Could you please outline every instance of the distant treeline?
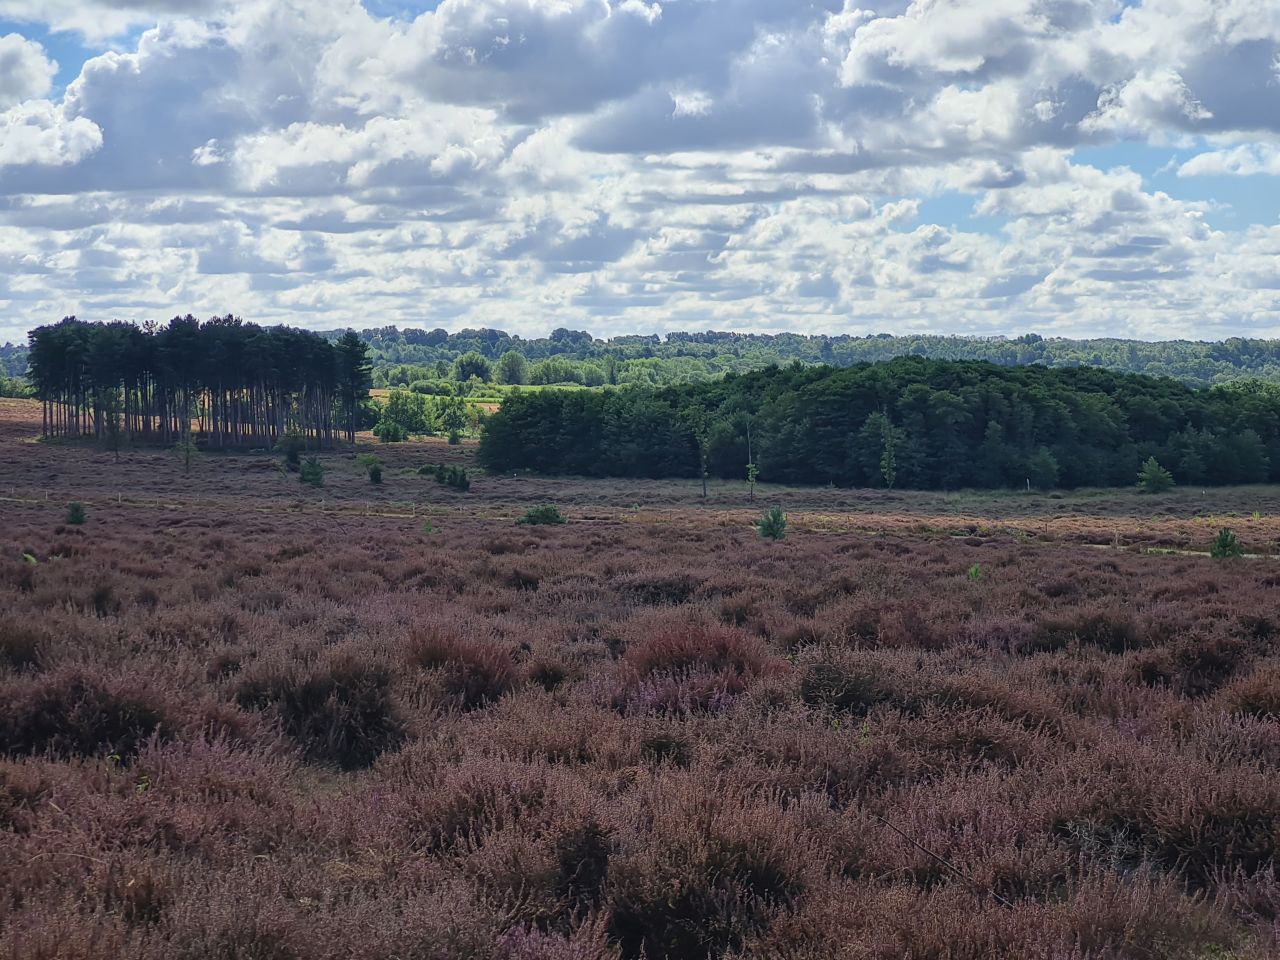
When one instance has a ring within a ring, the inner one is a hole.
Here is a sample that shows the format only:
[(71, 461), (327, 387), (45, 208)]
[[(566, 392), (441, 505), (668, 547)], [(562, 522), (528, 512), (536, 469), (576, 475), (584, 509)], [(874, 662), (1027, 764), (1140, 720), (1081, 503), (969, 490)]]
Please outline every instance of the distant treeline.
[(714, 477), (747, 478), (747, 463), (755, 462), (763, 482), (931, 489), (1132, 485), (1144, 460), (1153, 456), (1184, 484), (1249, 483), (1280, 479), (1280, 387), (1256, 382), (1197, 390), (1171, 380), (1086, 368), (1002, 367), (982, 362), (903, 358), (842, 368), (794, 364), (714, 381), (660, 389), (633, 388), (604, 391), (530, 391), (509, 396), (487, 425), (479, 456), (489, 469), (627, 477), (698, 476), (704, 468)]
[(273, 444), (286, 432), (295, 431), (318, 445), (329, 445), (341, 431), (353, 442), (357, 407), (368, 392), (370, 369), (365, 344), (353, 333), (333, 342), (317, 334), (285, 327), (262, 328), (229, 315), (202, 323), (190, 315), (171, 319), (167, 325), (95, 324), (71, 318), (30, 332), (29, 384), (43, 405), (45, 436), (92, 437), (105, 441), (171, 442), (195, 434), (214, 447)]
[[(785, 333), (776, 335), (721, 332), (621, 336), (603, 340), (583, 331), (556, 329), (548, 337), (527, 339), (495, 329), (466, 329), (455, 333), (389, 326), (358, 331), (369, 348), (374, 387), (405, 387), (433, 395), (475, 394), (481, 385), (665, 385), (714, 379), (728, 372), (746, 372), (793, 361), (841, 366), (912, 356), (954, 360), (984, 360), (1004, 366), (1038, 364), (1054, 368), (1084, 366), (1173, 378), (1198, 387), (1250, 378), (1280, 382), (1280, 341), (1236, 338), (1217, 342), (1183, 341), (1148, 342), (1116, 339), (1077, 340), (1029, 335), (1016, 338), (915, 335), (832, 336)], [(0, 345), (0, 377), (23, 377), (27, 362), (25, 346)], [(320, 335), (334, 343), (343, 333), (335, 330)]]
[(657, 386), (717, 378), (727, 372), (745, 372), (797, 360), (804, 364), (844, 366), (910, 356), (952, 360), (984, 360), (1004, 366), (1038, 364), (1054, 368), (1085, 366), (1173, 378), (1197, 387), (1253, 377), (1280, 383), (1280, 341), (1234, 338), (1218, 342), (1179, 341), (1149, 342), (1115, 339), (1076, 340), (1028, 335), (1016, 338), (915, 335), (838, 336), (717, 332), (622, 336), (601, 340), (586, 332), (558, 329), (545, 338), (525, 339), (497, 330), (428, 331), (390, 326), (359, 331), (371, 349), (376, 386), (410, 386), (419, 381), (464, 381), (476, 375), (486, 382), (505, 383)]

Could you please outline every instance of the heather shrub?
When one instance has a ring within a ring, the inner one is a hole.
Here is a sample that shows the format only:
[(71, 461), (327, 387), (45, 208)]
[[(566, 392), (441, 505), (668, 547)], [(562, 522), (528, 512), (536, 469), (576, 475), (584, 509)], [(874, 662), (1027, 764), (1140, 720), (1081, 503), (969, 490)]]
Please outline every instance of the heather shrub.
[(478, 709), (499, 699), (517, 687), (518, 673), (510, 655), (496, 644), (466, 639), (436, 629), (423, 629), (414, 632), (409, 644), (409, 658), (416, 666), (436, 671), (441, 675), (444, 692), (449, 699), (464, 710)]
[(653, 631), (629, 647), (624, 656), (626, 662), (642, 675), (661, 673), (678, 673), (698, 669), (741, 677), (756, 677), (765, 671), (771, 660), (768, 650), (760, 640), (740, 630), (716, 624), (687, 623), (657, 626)]
[(923, 711), (913, 730), (918, 746), (939, 756), (941, 771), (957, 765), (997, 764), (1015, 768), (1047, 750), (1038, 730), (1028, 730), (1024, 724), (1003, 716), (1000, 711), (991, 707), (981, 707), (958, 710), (930, 706)]
[(392, 842), (400, 843), (406, 832), (414, 852), (434, 853), (482, 848), (494, 837), (521, 824), (536, 824), (540, 832), (547, 830), (565, 801), (563, 782), (543, 766), (485, 758), (441, 763), (436, 757), (421, 767), (413, 756), (402, 772), (406, 784), (388, 799), (385, 811), (370, 827), (381, 838), (389, 834)]
[(1075, 622), (1074, 632), (1081, 644), (1099, 648), (1111, 653), (1117, 654), (1141, 645), (1141, 634), (1129, 616), (1098, 612), (1082, 616)]
[(1022, 648), (1025, 653), (1054, 652), (1065, 650), (1075, 637), (1075, 628), (1072, 622), (1059, 618), (1048, 618), (1036, 623)]
[(555, 689), (567, 681), (570, 675), (569, 669), (564, 663), (554, 660), (544, 658), (531, 663), (528, 668), (527, 675), (531, 681), (549, 692)]
[(1235, 681), (1223, 691), (1224, 701), (1234, 711), (1262, 718), (1280, 718), (1280, 665), (1268, 664), (1257, 669), (1252, 673)]
[(776, 808), (755, 807), (681, 785), (681, 794), (674, 798), (658, 797), (636, 833), (619, 840), (620, 850), (610, 859), (608, 931), (627, 959), (644, 957), (717, 958), (745, 949), (752, 939), (765, 932), (774, 918), (795, 908), (805, 890), (806, 850), (795, 839)]
[(579, 916), (598, 909), (604, 896), (612, 844), (609, 831), (594, 820), (588, 820), (570, 828), (556, 837), (553, 846), (556, 868), (554, 891), (558, 898), (569, 905), (571, 916)]
[(1121, 653), (1142, 645), (1142, 638), (1138, 628), (1129, 616), (1107, 612), (1083, 613), (1072, 619), (1049, 618), (1040, 621), (1036, 624), (1026, 645), (1029, 651), (1051, 651), (1064, 649), (1074, 640), (1086, 646), (1096, 647), (1110, 653)]
[(0, 758), (0, 829), (21, 833), (27, 833), (38, 820), (36, 808), (49, 792), (50, 784), (43, 771), (34, 765)]
[(13, 670), (27, 670), (39, 667), (43, 660), (43, 648), (47, 639), (43, 632), (11, 619), (1, 619), (0, 624), (0, 666)]
[(988, 708), (1003, 719), (1020, 723), (1026, 728), (1055, 735), (1063, 732), (1065, 721), (1062, 709), (1054, 699), (1041, 691), (1010, 682), (1004, 677), (984, 675), (973, 670), (935, 682), (928, 695), (933, 702), (967, 708)]
[(638, 603), (649, 605), (679, 605), (688, 601), (701, 585), (702, 580), (687, 572), (673, 573), (636, 574), (617, 580), (617, 589), (626, 596)]
[(0, 715), (0, 753), (16, 756), (48, 753), (69, 757), (116, 756), (127, 760), (151, 737), (161, 734), (168, 721), (164, 707), (154, 700), (127, 689), (122, 681), (109, 682), (90, 676), (80, 669), (68, 668), (39, 678), (18, 678), (0, 688), (0, 702), (5, 702), (5, 710)]
[(300, 746), (308, 760), (349, 771), (370, 766), (382, 753), (398, 748), (406, 736), (391, 690), (391, 671), (379, 662), (363, 662), (352, 652), (340, 652), (319, 664), (307, 665), (276, 660), (257, 663), (243, 674), (233, 690), (236, 703), (246, 709), (269, 710), (279, 720), (282, 730)]
[[(1204, 890), (1218, 879), (1240, 870), (1247, 874), (1274, 863), (1280, 848), (1280, 786), (1270, 774), (1246, 767), (1224, 767), (1205, 760), (1158, 752), (1141, 745), (1111, 744), (1091, 758), (1073, 757), (1065, 761), (1074, 782), (1059, 783), (1057, 803), (1062, 805), (1051, 826), (1055, 833), (1090, 856), (1127, 867), (1146, 862), (1175, 873), (1194, 887)], [(1099, 764), (1106, 772), (1105, 778), (1097, 775)]]
[(632, 672), (624, 672), (609, 693), (608, 699), (612, 707), (628, 717), (655, 714), (686, 718), (703, 714), (715, 714), (727, 709), (750, 687), (751, 677), (727, 671), (716, 672), (703, 668), (673, 673), (639, 675)]
[(37, 574), (37, 565), (34, 556), (28, 553), (23, 555), (23, 559), (3, 562), (0, 566), (0, 575), (5, 583), (12, 586), (21, 594), (31, 594), (35, 589)]
[(905, 704), (903, 692), (896, 677), (882, 665), (848, 655), (824, 658), (810, 663), (804, 668), (800, 682), (800, 700), (808, 706), (859, 716), (864, 715), (881, 703)]
[(645, 759), (657, 764), (668, 763), (678, 767), (687, 767), (691, 759), (691, 748), (686, 739), (673, 733), (656, 733), (644, 738), (641, 743), (641, 752)]
[(1176, 688), (1184, 695), (1190, 697), (1203, 696), (1216, 690), (1234, 675), (1247, 658), (1247, 645), (1239, 638), (1215, 636), (1206, 637), (1188, 636), (1169, 648), (1177, 679)]
[(122, 600), (116, 595), (116, 583), (114, 579), (104, 575), (99, 577), (89, 585), (86, 600), (82, 605), (84, 609), (91, 610), (97, 617), (105, 617), (117, 614), (122, 606)]
[(733, 596), (721, 600), (719, 607), (719, 618), (728, 625), (741, 627), (746, 625), (757, 616), (759, 609), (754, 599), (749, 596)]
[(756, 679), (769, 670), (773, 662), (764, 644), (757, 638), (738, 630), (717, 624), (657, 622), (651, 632), (629, 646), (624, 655), (624, 668), (618, 675), (610, 699), (614, 707), (626, 713), (658, 712), (679, 715), (721, 710), (749, 688)]
[(618, 956), (601, 932), (594, 927), (580, 927), (567, 936), (543, 932), (533, 928), (517, 927), (508, 931), (498, 940), (495, 960), (613, 960)]

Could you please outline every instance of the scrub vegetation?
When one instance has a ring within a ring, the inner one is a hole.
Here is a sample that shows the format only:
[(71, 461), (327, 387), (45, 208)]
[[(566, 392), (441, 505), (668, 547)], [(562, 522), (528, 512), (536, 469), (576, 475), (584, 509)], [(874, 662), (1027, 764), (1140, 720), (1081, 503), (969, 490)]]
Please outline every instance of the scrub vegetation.
[[(1130, 476), (1126, 489), (1049, 495), (868, 492), (764, 486), (758, 496), (786, 520), (785, 540), (761, 536), (746, 482), (656, 481), (483, 476), (475, 471), (473, 442), (375, 445), (384, 482), (370, 485), (367, 461), (322, 451), (324, 488), (302, 486), (267, 453), (210, 452), (185, 473), (170, 451), (39, 443), (39, 403), (5, 400), (0, 417), (0, 956), (16, 958), (482, 958), (490, 960), (770, 958), (1262, 959), (1280, 952), (1280, 566), (1279, 494), (1269, 486), (1139, 493)], [(466, 492), (435, 480), (442, 461), (476, 477)], [(1215, 558), (1227, 523), (1247, 556)], [(550, 503), (567, 523), (515, 524)], [(66, 523), (71, 501), (84, 506), (83, 524)]]

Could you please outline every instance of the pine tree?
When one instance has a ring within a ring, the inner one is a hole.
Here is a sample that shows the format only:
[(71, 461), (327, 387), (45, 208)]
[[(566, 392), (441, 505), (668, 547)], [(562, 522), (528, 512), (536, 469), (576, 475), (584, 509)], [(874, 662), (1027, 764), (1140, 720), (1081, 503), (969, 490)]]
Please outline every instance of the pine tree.
[(367, 397), (371, 381), (372, 365), (368, 356), (368, 347), (355, 332), (348, 330), (337, 342), (335, 347), (337, 358), (337, 379), (339, 395), (343, 404), (347, 441), (354, 444), (356, 429), (356, 412), (359, 401)]
[(1164, 492), (1172, 488), (1176, 484), (1171, 473), (1163, 468), (1154, 457), (1149, 457), (1144, 463), (1138, 475), (1138, 489), (1144, 493), (1157, 493)]

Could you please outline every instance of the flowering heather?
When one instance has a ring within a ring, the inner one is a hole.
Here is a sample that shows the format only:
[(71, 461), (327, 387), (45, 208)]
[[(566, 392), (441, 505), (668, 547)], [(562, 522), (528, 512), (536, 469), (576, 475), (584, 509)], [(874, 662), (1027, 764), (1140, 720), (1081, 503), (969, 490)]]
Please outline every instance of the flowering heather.
[[(578, 960), (746, 958), (964, 960), (1260, 960), (1280, 954), (1280, 570), (1273, 561), (1100, 549), (1070, 532), (1096, 522), (1139, 542), (1152, 528), (1124, 518), (1125, 503), (1079, 515), (1068, 500), (1046, 536), (999, 502), (974, 530), (938, 522), (937, 500), (901, 500), (893, 514), (841, 512), (828, 491), (789, 505), (787, 540), (761, 541), (748, 508), (617, 507), (633, 489), (568, 482), (558, 497), (537, 486), (528, 500), (572, 504), (567, 526), (516, 527), (519, 481), (479, 477), (468, 496), (416, 479), (398, 448), (377, 491), (336, 456), (324, 491), (299, 503), (248, 455), (207, 458), (183, 490), (179, 463), (142, 450), (124, 454), (118, 476), (100, 453), (62, 446), (21, 447), (0, 428), (0, 493), (45, 482), (73, 496), (0, 499), (0, 958)], [(170, 483), (171, 510), (112, 495), (118, 480), (156, 475)], [(1171, 524), (1201, 547), (1217, 531), (1171, 500)], [(437, 508), (431, 527), (391, 505), (395, 491)], [(84, 526), (63, 524), (66, 501), (90, 506)], [(201, 476), (246, 477), (238, 493)], [(386, 497), (387, 510), (363, 512), (368, 496)]]

